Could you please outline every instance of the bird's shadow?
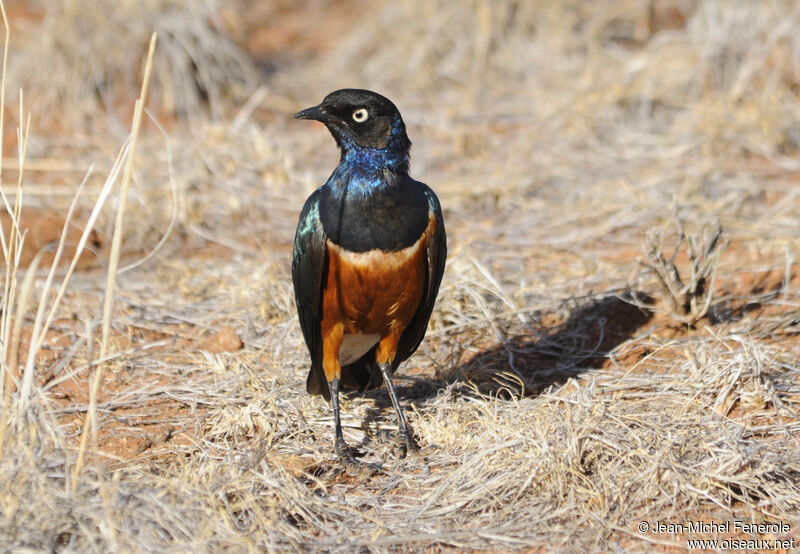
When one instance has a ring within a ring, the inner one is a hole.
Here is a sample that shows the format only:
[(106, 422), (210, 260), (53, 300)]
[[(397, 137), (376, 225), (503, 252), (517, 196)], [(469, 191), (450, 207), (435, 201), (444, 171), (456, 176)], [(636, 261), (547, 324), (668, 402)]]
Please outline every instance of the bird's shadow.
[(592, 298), (573, 307), (564, 321), (550, 325), (540, 325), (527, 334), (517, 335), (468, 359), (454, 369), (452, 382), (462, 381), (470, 384), (472, 389), (481, 395), (506, 399), (537, 395), (551, 386), (564, 384), (568, 379), (589, 370), (601, 367), (618, 346), (632, 338), (640, 328), (650, 321), (653, 312), (641, 307), (641, 301), (650, 299), (641, 292)]
[[(529, 332), (512, 337), (497, 345), (473, 355), (447, 372), (430, 378), (420, 376), (404, 377), (402, 373), (396, 374), (396, 386), (399, 397), (404, 404), (419, 404), (440, 394), (444, 390), (458, 390), (465, 394), (506, 399), (537, 395), (552, 386), (564, 384), (567, 380), (589, 370), (598, 368), (608, 361), (615, 348), (634, 337), (638, 330), (652, 319), (653, 313), (640, 305), (653, 301), (646, 294), (638, 292), (592, 298), (573, 307), (564, 321), (548, 326), (545, 322)], [(368, 409), (363, 423), (365, 428), (385, 420), (392, 407), (387, 391), (383, 387), (361, 394), (373, 400), (373, 406)]]

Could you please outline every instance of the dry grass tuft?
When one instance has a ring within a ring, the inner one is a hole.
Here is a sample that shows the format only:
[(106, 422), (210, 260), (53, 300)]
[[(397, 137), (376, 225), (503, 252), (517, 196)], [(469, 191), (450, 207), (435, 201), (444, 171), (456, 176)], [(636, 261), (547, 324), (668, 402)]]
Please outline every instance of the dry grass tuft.
[[(672, 254), (665, 258), (663, 232), (658, 229), (651, 229), (645, 236), (644, 252), (646, 260), (639, 263), (657, 277), (660, 288), (659, 297), (670, 315), (679, 322), (694, 326), (701, 320), (707, 316), (715, 293), (715, 280), (721, 254), (727, 245), (727, 240), (723, 236), (722, 225), (718, 222), (704, 225), (698, 234), (687, 234), (683, 223), (676, 213), (673, 221), (677, 232), (676, 243)], [(688, 274), (682, 277), (676, 265), (676, 258), (682, 253), (688, 260)]]
[(144, 3), (130, 0), (90, 2), (68, 0), (47, 4), (40, 21), (23, 26), (15, 40), (9, 68), (10, 93), (21, 88), (34, 92), (39, 117), (61, 120), (62, 124), (82, 126), (99, 112), (115, 115), (122, 111), (123, 118), (111, 120), (112, 129), (124, 133), (132, 92), (138, 89), (139, 79), (129, 69), (141, 67), (147, 54), (147, 42), (152, 32), (160, 35), (160, 47), (154, 63), (154, 78), (151, 105), (157, 113), (187, 121), (203, 115), (221, 116), (229, 97), (236, 97), (252, 87), (258, 77), (255, 65), (226, 35), (220, 22), (217, 3), (165, 0)]

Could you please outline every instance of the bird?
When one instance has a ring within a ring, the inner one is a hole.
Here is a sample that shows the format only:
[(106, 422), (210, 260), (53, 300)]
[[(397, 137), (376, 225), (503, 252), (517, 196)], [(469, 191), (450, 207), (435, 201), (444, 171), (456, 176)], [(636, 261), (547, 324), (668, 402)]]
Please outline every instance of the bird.
[(423, 340), (443, 276), (447, 253), (446, 234), (440, 201), (432, 189), (409, 176), (410, 141), (400, 112), (388, 98), (369, 90), (342, 88), (327, 95), (320, 104), (297, 112), (294, 118), (322, 122), (334, 137), (340, 151), (340, 161), (325, 184), (308, 196), (300, 214), (293, 247), (292, 276), (299, 322), (311, 361), (305, 389), (312, 395), (321, 395), (331, 403), (334, 417), (335, 453), (342, 465), (359, 465), (358, 452), (347, 445), (342, 434), (338, 393), (374, 389), (385, 383), (397, 416), (401, 456), (418, 447), (403, 412), (392, 377), (398, 366), (412, 355)]

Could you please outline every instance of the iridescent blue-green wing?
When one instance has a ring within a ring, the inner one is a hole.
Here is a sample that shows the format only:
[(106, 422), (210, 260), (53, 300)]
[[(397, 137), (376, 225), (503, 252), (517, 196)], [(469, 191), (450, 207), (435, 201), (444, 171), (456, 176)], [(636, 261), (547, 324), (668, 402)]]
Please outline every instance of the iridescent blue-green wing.
[(412, 320), (401, 337), (395, 359), (393, 363), (393, 369), (413, 354), (419, 346), (425, 335), (430, 317), (434, 306), (444, 271), (447, 253), (446, 234), (440, 203), (434, 192), (428, 186), (422, 185), (429, 205), (429, 209), (436, 219), (436, 230), (430, 238), (427, 250), (427, 283), (421, 302)]
[(316, 190), (307, 200), (301, 212), (295, 237), (293, 252), (292, 271), (296, 305), (301, 329), (311, 358), (311, 366), (307, 381), (307, 391), (312, 394), (320, 394), (330, 401), (330, 391), (324, 373), (322, 363), (323, 350), (320, 324), (322, 316), (322, 291), (328, 265), (326, 239), (320, 217), (320, 191)]

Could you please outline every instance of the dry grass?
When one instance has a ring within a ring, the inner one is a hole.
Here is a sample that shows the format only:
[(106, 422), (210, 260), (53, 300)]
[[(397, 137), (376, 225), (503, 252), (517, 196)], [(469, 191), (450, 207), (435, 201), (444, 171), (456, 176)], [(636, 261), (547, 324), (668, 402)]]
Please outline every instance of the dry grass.
[[(661, 301), (666, 307), (666, 312), (679, 322), (696, 327), (700, 320), (706, 318), (715, 295), (715, 279), (720, 257), (727, 245), (727, 240), (723, 235), (723, 230), (719, 222), (704, 225), (698, 234), (687, 234), (684, 224), (676, 214), (673, 224), (676, 229), (676, 243), (671, 254), (666, 253), (662, 229), (652, 229), (646, 234), (643, 266), (657, 277), (660, 287), (659, 295)], [(676, 266), (676, 259), (681, 254), (688, 259), (688, 274), (681, 275)], [(654, 306), (646, 306), (648, 310)]]
[[(97, 123), (124, 137), (128, 130), (128, 117), (96, 121), (98, 114), (116, 116), (121, 108), (129, 107), (131, 91), (138, 89), (140, 76), (130, 70), (141, 65), (151, 33), (158, 32), (161, 46), (155, 59), (152, 106), (159, 113), (187, 120), (202, 114), (222, 115), (217, 110), (224, 99), (250, 89), (256, 80), (256, 70), (251, 60), (222, 33), (216, 2), (188, 2), (161, 0), (144, 4), (133, 0), (85, 2), (80, 0), (66, 0), (39, 6), (34, 2), (24, 2), (31, 14), (31, 19), (21, 21), (15, 30), (9, 66), (9, 77), (15, 86), (32, 92), (38, 109), (37, 117), (54, 119), (61, 125), (89, 132), (98, 131)], [(8, 91), (16, 95), (17, 87)]]
[[(46, 274), (18, 266), (6, 246), (2, 327), (4, 384), (0, 485), (0, 543), (8, 547), (62, 551), (266, 550), (381, 551), (437, 549), (651, 550), (686, 547), (686, 535), (639, 533), (639, 521), (787, 521), (797, 542), (800, 517), (800, 340), (800, 279), (796, 263), (800, 129), (800, 5), (788, 2), (737, 3), (661, 1), (543, 3), (353, 2), (344, 5), (313, 3), (276, 9), (264, 24), (279, 33), (286, 14), (307, 13), (306, 24), (284, 46), (316, 54), (276, 68), (260, 89), (248, 76), (253, 61), (211, 56), (220, 44), (242, 56), (214, 24), (215, 3), (123, 3), (141, 18), (70, 1), (30, 24), (90, 74), (56, 70), (23, 76), (11, 70), (5, 87), (42, 100), (23, 165), (24, 204), (66, 214), (83, 172), (95, 162), (73, 217), (85, 228), (94, 205), (97, 227), (109, 237), (119, 202), (113, 159), (123, 140), (108, 113), (130, 114), (150, 31), (159, 30), (159, 53), (169, 52), (161, 24), (178, 21), (167, 44), (185, 44), (207, 91), (243, 87), (243, 95), (165, 93), (189, 77), (157, 55), (153, 75), (157, 122), (143, 122), (125, 215), (121, 264), (133, 264), (158, 247), (153, 257), (117, 276), (107, 355), (101, 358), (102, 304), (109, 253), (103, 250), (97, 267), (75, 271), (31, 359), (31, 395), (21, 401), (19, 367), (7, 357), (16, 348), (24, 367), (38, 307), (56, 301)], [(343, 400), (346, 440), (362, 446), (385, 470), (369, 478), (342, 472), (333, 457), (333, 421), (327, 404), (303, 392), (307, 361), (295, 315), (289, 275), (290, 247), (299, 207), (337, 162), (333, 140), (320, 128), (292, 123), (289, 114), (341, 86), (363, 86), (385, 92), (401, 107), (414, 143), (412, 174), (434, 186), (445, 208), (451, 254), (431, 327), (421, 349), (400, 371), (399, 390), (423, 450), (402, 460), (381, 437), (396, 421), (384, 390)], [(661, 258), (685, 278), (701, 268), (707, 277), (690, 316), (660, 292), (659, 279), (638, 263), (650, 229), (670, 226), (676, 210), (686, 237), (700, 237), (707, 222), (719, 220), (729, 247), (704, 257), (666, 249)], [(80, 93), (81, 118), (96, 134), (63, 136), (40, 115), (70, 111), (64, 92), (99, 84), (115, 98)], [(74, 470), (90, 403), (90, 375), (102, 363), (97, 399), (97, 438), (88, 437), (86, 465)], [(47, 42), (16, 44), (13, 18), (9, 68), (49, 57)], [(80, 32), (54, 28), (67, 9), (87, 22)], [(17, 174), (1, 183), (13, 213)], [(256, 8), (243, 0), (235, 4), (243, 15)], [(36, 194), (44, 185), (70, 194)], [(221, 341), (234, 330), (243, 345)]]

